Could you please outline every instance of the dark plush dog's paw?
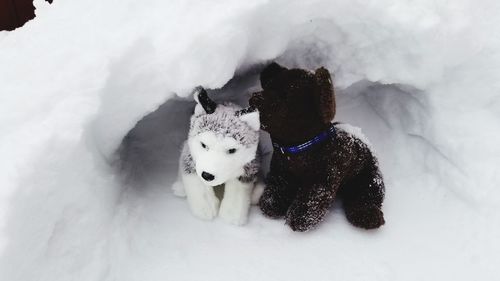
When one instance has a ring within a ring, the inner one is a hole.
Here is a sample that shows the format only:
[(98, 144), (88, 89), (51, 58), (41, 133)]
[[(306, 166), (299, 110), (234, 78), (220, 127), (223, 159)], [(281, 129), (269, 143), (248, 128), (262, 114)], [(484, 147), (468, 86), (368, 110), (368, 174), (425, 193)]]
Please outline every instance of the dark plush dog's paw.
[(312, 229), (318, 225), (323, 219), (326, 213), (326, 210), (318, 208), (314, 205), (310, 205), (300, 202), (301, 203), (295, 202), (288, 211), (286, 215), (286, 223), (293, 231), (304, 232)]
[(346, 210), (346, 216), (349, 222), (355, 226), (366, 229), (374, 229), (379, 227), (385, 224), (384, 216), (382, 211), (379, 207), (373, 206), (368, 206), (370, 207), (351, 208), (348, 210)]
[(293, 231), (300, 232), (305, 232), (313, 228), (315, 224), (310, 223), (305, 217), (291, 215), (287, 215), (286, 223)]
[(259, 200), (259, 206), (264, 215), (271, 218), (280, 218), (285, 216), (289, 206), (285, 203), (283, 199), (278, 196), (278, 194), (274, 194), (271, 190), (266, 189), (263, 193)]

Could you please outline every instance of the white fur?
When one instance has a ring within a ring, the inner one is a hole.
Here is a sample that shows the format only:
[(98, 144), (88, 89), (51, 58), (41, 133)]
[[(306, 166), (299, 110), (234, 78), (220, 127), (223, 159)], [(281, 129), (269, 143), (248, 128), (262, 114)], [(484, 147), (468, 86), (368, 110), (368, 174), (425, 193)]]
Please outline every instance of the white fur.
[(206, 220), (210, 220), (217, 216), (218, 211), (219, 207), (219, 199), (215, 195), (213, 187), (205, 185), (200, 180), (198, 176), (194, 174), (183, 174), (182, 177), (183, 185), (191, 211), (198, 218)]
[(228, 181), (225, 185), (224, 197), (221, 203), (219, 212), (219, 216), (225, 221), (232, 224), (237, 225), (244, 225), (247, 221), (251, 200), (252, 191), (254, 187), (254, 183), (243, 183), (235, 179), (232, 180)]
[(258, 131), (260, 128), (260, 118), (258, 110), (241, 116), (240, 119), (246, 123), (254, 130)]
[(194, 115), (196, 116), (202, 114), (206, 113), (205, 112), (205, 111), (200, 104), (198, 104), (195, 106)]

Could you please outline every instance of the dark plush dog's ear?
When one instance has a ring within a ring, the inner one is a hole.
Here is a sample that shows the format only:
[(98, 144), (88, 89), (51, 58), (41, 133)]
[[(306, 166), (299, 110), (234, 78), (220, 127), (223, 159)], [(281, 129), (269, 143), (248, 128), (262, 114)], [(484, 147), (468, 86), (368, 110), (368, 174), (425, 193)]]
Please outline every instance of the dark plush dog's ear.
[(208, 94), (204, 88), (200, 87), (198, 87), (197, 89), (196, 87), (194, 94), (194, 98), (197, 103), (196, 107), (195, 108), (195, 115), (199, 115), (205, 113), (210, 114), (214, 112), (217, 106), (217, 105), (214, 101), (209, 98)]
[(261, 85), (264, 90), (270, 88), (272, 84), (275, 77), (280, 73), (287, 69), (274, 62), (269, 65), (261, 72), (260, 77)]
[(335, 95), (332, 81), (331, 76), (329, 72), (326, 68), (322, 67), (316, 70), (314, 75), (316, 82), (316, 100), (318, 108), (322, 118), (325, 123), (330, 123), (333, 119), (335, 115), (336, 111)]

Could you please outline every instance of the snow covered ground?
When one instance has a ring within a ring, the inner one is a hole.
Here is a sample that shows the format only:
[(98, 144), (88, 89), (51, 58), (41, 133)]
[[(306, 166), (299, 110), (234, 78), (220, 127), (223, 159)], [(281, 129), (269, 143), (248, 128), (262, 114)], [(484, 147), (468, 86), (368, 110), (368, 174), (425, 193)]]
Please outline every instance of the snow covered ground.
[[(57, 1), (52, 5), (36, 0), (37, 18), (14, 32), (0, 32), (0, 281), (68, 280), (498, 280), (500, 273), (500, 211), (500, 37), (498, 33), (500, 2), (492, 0), (355, 1), (351, 0), (275, 1), (193, 1), (187, 0)], [(202, 222), (190, 215), (186, 201), (173, 196), (169, 188), (175, 178), (178, 156), (192, 104), (188, 95), (197, 84), (218, 90), (211, 93), (215, 98), (245, 101), (245, 96), (259, 87), (256, 74), (271, 59), (290, 67), (314, 68), (324, 65), (335, 74), (338, 107), (336, 119), (362, 127), (379, 154), (387, 188), (385, 211), (387, 224), (381, 230), (365, 231), (349, 226), (338, 203), (318, 230), (307, 233), (293, 233), (280, 221), (265, 219), (255, 207), (246, 227), (233, 227), (220, 221)]]

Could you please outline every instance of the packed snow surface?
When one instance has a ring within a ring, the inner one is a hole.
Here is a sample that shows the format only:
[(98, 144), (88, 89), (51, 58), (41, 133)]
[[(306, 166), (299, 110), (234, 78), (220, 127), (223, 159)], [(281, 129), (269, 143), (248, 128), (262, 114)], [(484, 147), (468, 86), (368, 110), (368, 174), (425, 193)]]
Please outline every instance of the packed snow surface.
[[(51, 5), (42, 0), (35, 0), (37, 18), (14, 32), (0, 32), (0, 281), (65, 280), (423, 280), (498, 280), (500, 259), (500, 69), (499, 2), (495, 0), (358, 1), (354, 0), (198, 1), (182, 0), (120, 1), (60, 0)], [(169, 187), (175, 179), (180, 145), (186, 136), (188, 118), (193, 105), (190, 94), (195, 85), (210, 88), (215, 99), (244, 102), (251, 92), (259, 89), (258, 71), (272, 59), (286, 66), (313, 69), (324, 65), (334, 74), (337, 94), (337, 120), (359, 126), (377, 151), (386, 182), (385, 227), (374, 231), (360, 230), (348, 225), (339, 202), (318, 229), (307, 233), (292, 233), (283, 221), (264, 218), (256, 206), (251, 211), (249, 224), (239, 228), (219, 221), (205, 222), (192, 217), (185, 201), (173, 196)]]

